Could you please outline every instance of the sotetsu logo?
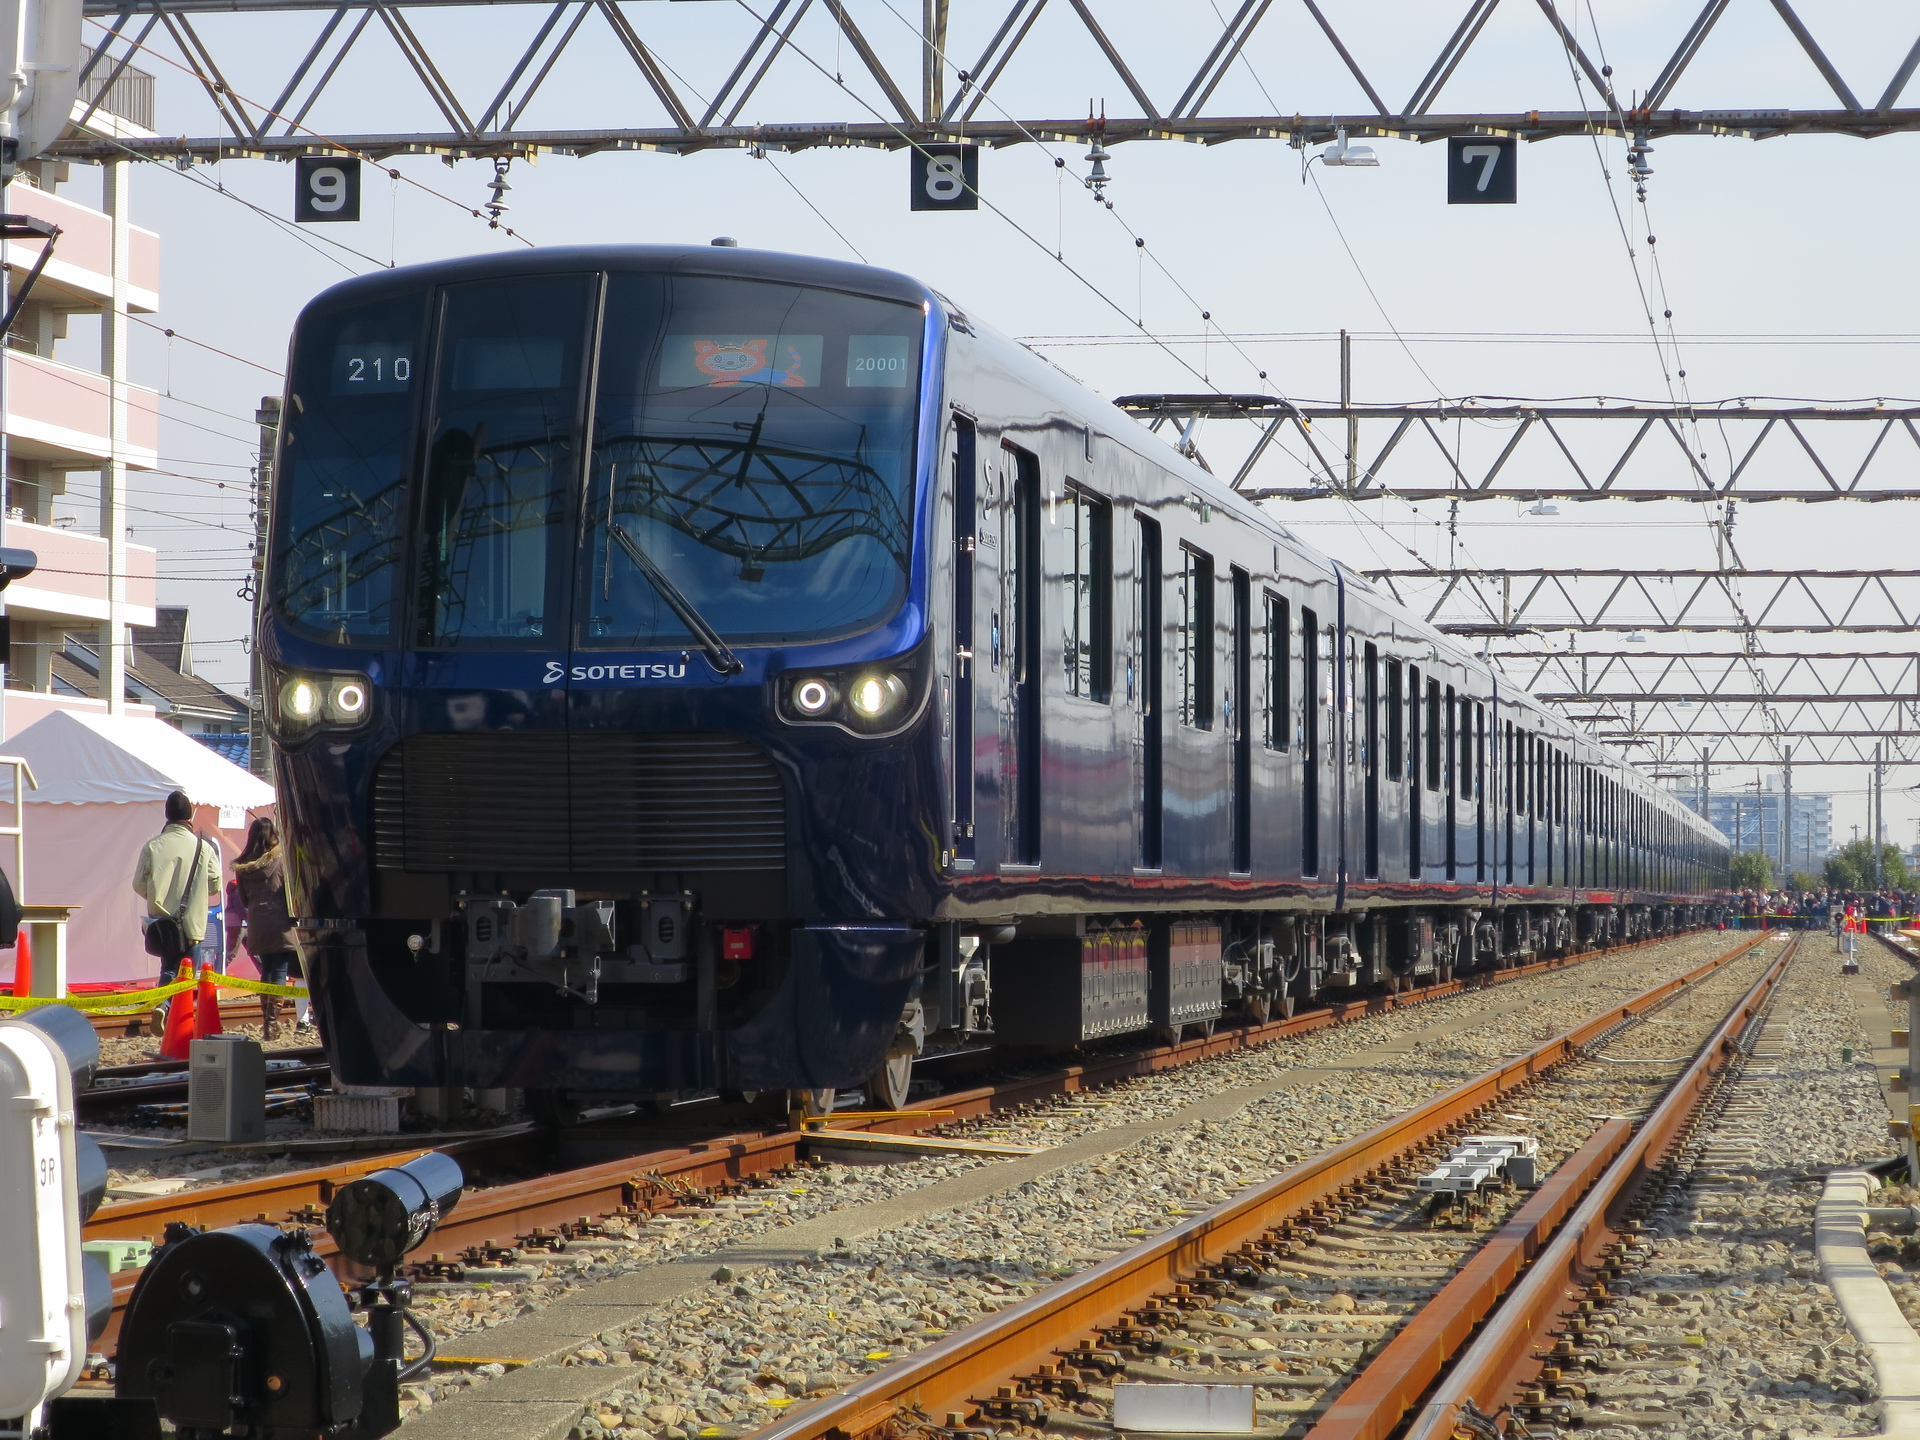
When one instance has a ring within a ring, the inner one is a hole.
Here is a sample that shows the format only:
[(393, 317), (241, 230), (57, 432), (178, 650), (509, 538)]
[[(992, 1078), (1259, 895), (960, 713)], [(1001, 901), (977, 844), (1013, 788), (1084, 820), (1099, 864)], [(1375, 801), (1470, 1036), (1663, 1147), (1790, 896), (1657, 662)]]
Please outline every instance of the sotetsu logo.
[(607, 680), (641, 681), (685, 678), (688, 668), (686, 662), (674, 663), (608, 664), (574, 666), (569, 670), (562, 662), (550, 660), (542, 679), (543, 684), (558, 685), (569, 679), (576, 681)]

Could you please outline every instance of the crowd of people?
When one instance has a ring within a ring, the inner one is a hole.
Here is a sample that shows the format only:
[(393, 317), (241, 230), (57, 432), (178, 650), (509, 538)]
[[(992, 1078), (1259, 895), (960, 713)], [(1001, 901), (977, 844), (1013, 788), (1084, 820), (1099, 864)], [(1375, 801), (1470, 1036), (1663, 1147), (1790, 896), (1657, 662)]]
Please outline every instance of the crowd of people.
[(1860, 922), (1860, 927), (1891, 928), (1895, 923), (1912, 925), (1919, 896), (1896, 888), (1862, 892), (1834, 889), (1796, 891), (1739, 891), (1734, 911), (1736, 923), (1743, 928), (1783, 928), (1842, 931), (1849, 916)]
[[(264, 982), (277, 985), (297, 984), (303, 976), (292, 932), (285, 863), (277, 827), (272, 818), (255, 818), (229, 878), (223, 876), (219, 844), (193, 831), (194, 806), (187, 795), (177, 790), (166, 798), (164, 828), (142, 848), (132, 886), (148, 905), (144, 936), (147, 953), (160, 961), (161, 984), (171, 983), (184, 965), (225, 973), (244, 947)], [(281, 997), (264, 994), (260, 997), (263, 1039), (280, 1037)], [(308, 1000), (302, 996), (294, 1001), (294, 1025), (299, 1031), (311, 1028)]]

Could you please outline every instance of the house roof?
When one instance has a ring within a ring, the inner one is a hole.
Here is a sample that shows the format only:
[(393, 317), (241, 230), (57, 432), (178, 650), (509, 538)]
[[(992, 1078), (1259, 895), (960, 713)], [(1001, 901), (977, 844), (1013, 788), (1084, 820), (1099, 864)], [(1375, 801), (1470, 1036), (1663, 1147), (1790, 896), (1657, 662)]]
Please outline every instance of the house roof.
[(155, 655), (170, 669), (188, 676), (194, 675), (188, 606), (163, 606), (156, 609), (156, 625), (149, 627), (129, 626), (135, 649)]
[[(167, 664), (163, 656), (136, 645), (126, 677), (126, 699), (158, 703), (163, 711), (177, 711), (236, 724), (250, 715), (248, 704), (200, 676), (182, 673)], [(69, 635), (63, 647), (50, 657), (50, 671), (56, 689), (66, 689), (83, 696), (101, 699), (96, 650)]]

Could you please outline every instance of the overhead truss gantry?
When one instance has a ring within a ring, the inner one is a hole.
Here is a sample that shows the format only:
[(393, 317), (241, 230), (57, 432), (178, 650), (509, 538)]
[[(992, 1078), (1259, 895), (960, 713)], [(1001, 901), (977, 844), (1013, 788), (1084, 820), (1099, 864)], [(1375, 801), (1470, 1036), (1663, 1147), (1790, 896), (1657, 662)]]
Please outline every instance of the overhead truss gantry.
[(1545, 568), (1459, 569), (1435, 568), (1367, 570), (1366, 575), (1442, 630), (1461, 635), (1506, 636), (1544, 631), (1684, 634), (1911, 633), (1920, 628), (1920, 570), (1564, 569)]
[[(1667, 500), (1764, 502), (1920, 499), (1920, 404), (1882, 399), (1843, 405), (1735, 400), (1684, 405), (1609, 402), (1568, 403), (1481, 396), (1417, 405), (1296, 403), (1268, 395), (1125, 395), (1117, 403), (1156, 429), (1175, 424), (1190, 452), (1199, 451), (1198, 421), (1250, 421), (1244, 456), (1219, 472), (1250, 498), (1263, 500), (1398, 499), (1409, 501)], [(1293, 469), (1293, 483), (1253, 483), (1263, 461), (1265, 473)], [(1219, 457), (1217, 427), (1208, 432), (1208, 449)]]
[[(886, 147), (963, 139), (994, 146), (1091, 137), (1079, 109), (1090, 89), (1108, 91), (1103, 143), (1156, 139), (1214, 144), (1237, 139), (1330, 140), (1337, 132), (1430, 141), (1453, 135), (1514, 135), (1530, 140), (1599, 133), (1637, 136), (1841, 134), (1866, 138), (1920, 128), (1920, 109), (1902, 105), (1920, 60), (1920, 39), (1895, 53), (1884, 73), (1844, 75), (1789, 0), (1772, 0), (1782, 49), (1771, 76), (1788, 79), (1792, 64), (1834, 104), (1803, 110), (1769, 102), (1687, 109), (1683, 80), (1722, 22), (1730, 0), (1712, 0), (1670, 36), (1659, 70), (1617, 81), (1565, 18), (1575, 7), (1534, 0), (1538, 67), (1513, 62), (1525, 45), (1512, 26), (1487, 28), (1498, 0), (1470, 0), (1456, 25), (1438, 24), (1431, 64), (1402, 74), (1377, 58), (1378, 35), (1317, 0), (1246, 0), (1225, 10), (1203, 0), (1172, 0), (1102, 20), (1089, 0), (997, 0), (953, 8), (944, 0), (922, 0), (918, 15), (852, 0), (749, 0), (698, 6), (624, 0), (86, 0), (86, 13), (113, 33), (94, 68), (122, 63), (129, 42), (160, 49), (198, 79), (219, 118), (223, 133), (127, 140), (124, 148), (75, 135), (58, 149), (66, 158), (107, 159), (127, 153), (177, 160), (316, 153), (491, 155), (847, 146)], [(1506, 106), (1464, 114), (1439, 108), (1444, 91), (1476, 46), (1501, 49), (1497, 77), (1512, 88)], [(479, 51), (420, 19), (420, 11), (530, 4), (539, 18), (518, 28), (487, 22), (510, 40)], [(320, 22), (265, 69), (229, 15), (316, 11)], [(1251, 67), (1279, 55), (1319, 58), (1303, 88), (1280, 93), (1272, 114), (1243, 107), (1266, 96)], [(583, 55), (631, 65), (631, 84), (605, 83), (588, 96), (552, 76)], [(391, 85), (384, 63), (396, 49), (419, 87)], [(556, 123), (582, 107), (556, 103), (556, 92), (601, 112), (592, 124)], [(1818, 17), (1830, 36), (1852, 20), (1827, 8)], [(326, 104), (335, 92), (351, 97), (350, 111)], [(819, 56), (845, 56), (830, 76)]]
[[(1920, 615), (1920, 571), (1868, 570), (1833, 572), (1747, 570), (1437, 569), (1369, 570), (1366, 576), (1445, 632), (1481, 639), (1486, 657), (1517, 685), (1587, 728), (1595, 738), (1661, 765), (1694, 760), (1707, 748), (1719, 764), (1828, 764), (1904, 763), (1920, 756), (1920, 654), (1761, 651), (1761, 636), (1814, 634), (1907, 635)], [(1725, 635), (1743, 636), (1746, 648), (1734, 650), (1655, 649), (1648, 635)], [(1623, 648), (1579, 648), (1581, 635), (1606, 635), (1616, 647), (1622, 633), (1635, 643)], [(1564, 635), (1566, 649), (1549, 638)]]

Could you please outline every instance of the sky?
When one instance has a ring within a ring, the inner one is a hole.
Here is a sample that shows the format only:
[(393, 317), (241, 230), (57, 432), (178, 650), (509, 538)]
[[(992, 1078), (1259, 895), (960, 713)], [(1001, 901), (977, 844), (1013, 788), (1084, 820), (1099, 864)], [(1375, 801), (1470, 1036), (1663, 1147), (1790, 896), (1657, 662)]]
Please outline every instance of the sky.
[[(1355, 398), (1403, 402), (1464, 395), (1847, 399), (1920, 395), (1920, 293), (1912, 265), (1920, 134), (1875, 139), (1670, 137), (1656, 142), (1643, 206), (1625, 180), (1625, 142), (1574, 137), (1521, 147), (1516, 206), (1446, 206), (1443, 146), (1374, 138), (1378, 168), (1323, 169), (1277, 140), (1114, 145), (1104, 206), (1083, 187), (1085, 142), (1021, 144), (982, 155), (983, 208), (971, 214), (909, 212), (907, 154), (869, 149), (545, 157), (511, 166), (508, 223), (533, 244), (737, 240), (744, 245), (861, 260), (914, 274), (1104, 394), (1217, 388), (1329, 400), (1338, 394), (1337, 331), (1353, 330)], [(201, 670), (235, 690), (245, 683), (247, 491), (259, 397), (277, 391), (291, 322), (305, 301), (348, 274), (519, 245), (469, 213), (488, 199), (489, 161), (393, 160), (397, 180), (369, 167), (360, 223), (293, 227), (291, 166), (260, 160), (134, 167), (134, 220), (162, 234), (163, 310), (136, 332), (135, 378), (164, 390), (161, 473), (135, 477), (134, 539), (160, 547), (163, 602), (191, 604)], [(1464, 508), (1451, 538), (1442, 506), (1328, 501), (1275, 507), (1304, 540), (1355, 565), (1465, 564), (1698, 567), (1716, 563), (1709, 508), (1685, 503), (1560, 505), (1552, 517), (1497, 501)], [(1835, 100), (1768, 0), (1734, 0), (1670, 102), (1689, 108), (1832, 108)], [(1281, 0), (1207, 106), (1208, 114), (1355, 113), (1369, 106), (1302, 8)], [(1909, 506), (1744, 506), (1736, 544), (1750, 568), (1914, 567)], [(1500, 7), (1433, 107), (1436, 112), (1579, 109), (1593, 98), (1579, 89), (1536, 4)], [(1048, 7), (981, 114), (1073, 120), (1090, 100), (1118, 116), (1138, 109), (1065, 4)], [(741, 117), (743, 123), (869, 118), (884, 102), (820, 7)], [(582, 30), (520, 121), (526, 127), (658, 125), (660, 108), (605, 32)], [(1323, 0), (1322, 9), (1386, 97), (1411, 93), (1466, 4)], [(1151, 94), (1167, 105), (1220, 32), (1215, 0), (1098, 0), (1093, 8)], [(320, 134), (445, 128), (391, 42), (375, 28), (307, 118)], [(482, 110), (546, 7), (500, 5), (406, 12), (456, 90)], [(624, 11), (690, 96), (712, 94), (755, 22), (749, 3), (630, 1)], [(1644, 90), (1698, 10), (1693, 0), (1558, 1), (1622, 93)], [(1915, 39), (1910, 6), (1856, 0), (1802, 10), (1837, 68), (1871, 104)], [(235, 92), (270, 100), (327, 12), (195, 17)], [(217, 134), (207, 97), (162, 51), (135, 60), (157, 76), (157, 125), (165, 134)], [(848, 0), (855, 21), (890, 58), (910, 53), (909, 0)], [(1794, 788), (1834, 791), (1837, 836), (1864, 820), (1865, 772), (1800, 770)], [(953, 6), (952, 66), (968, 64), (1005, 8), (977, 0)], [(1888, 779), (1889, 839), (1911, 845), (1920, 826), (1920, 766)], [(1221, 421), (1197, 437), (1218, 470), (1236, 464), (1250, 437)], [(1649, 310), (1671, 310), (1678, 353), (1646, 340)], [(1253, 483), (1298, 484), (1299, 463), (1275, 452)], [(93, 204), (100, 172), (77, 164), (63, 193)], [(89, 364), (97, 339), (78, 321), (61, 354)], [(63, 511), (92, 522), (84, 476)], [(1892, 635), (1858, 637), (1839, 648), (1900, 649)], [(1716, 787), (1752, 784), (1751, 767), (1716, 775)], [(1828, 648), (1809, 636), (1769, 648)]]

